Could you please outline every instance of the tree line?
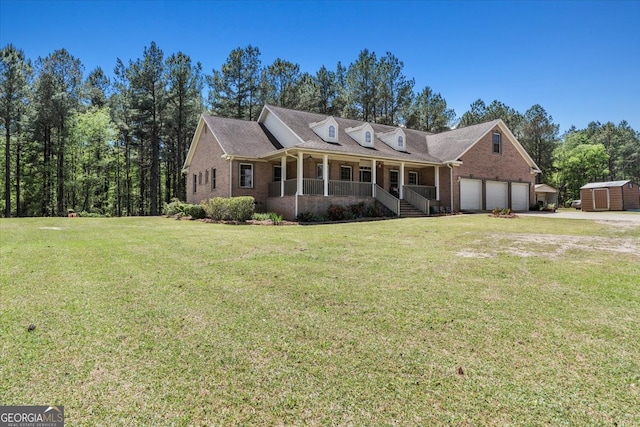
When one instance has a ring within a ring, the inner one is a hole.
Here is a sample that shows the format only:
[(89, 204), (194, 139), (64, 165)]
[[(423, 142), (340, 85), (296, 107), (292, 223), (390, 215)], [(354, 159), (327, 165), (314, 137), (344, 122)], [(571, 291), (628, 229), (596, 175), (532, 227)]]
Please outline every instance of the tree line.
[[(593, 123), (583, 130), (572, 129), (561, 138), (551, 116), (538, 104), (522, 114), (496, 100), (488, 105), (479, 99), (458, 119), (441, 94), (427, 86), (416, 91), (414, 79), (405, 76), (403, 62), (389, 52), (382, 56), (365, 49), (346, 67), (340, 62), (332, 69), (323, 66), (315, 73), (301, 72), (300, 65), (280, 58), (267, 65), (262, 65), (260, 49), (250, 46), (232, 50), (221, 67), (206, 75), (201, 64), (180, 51), (167, 56), (153, 41), (138, 59), (125, 61), (117, 58), (111, 78), (99, 67), (86, 74), (82, 62), (63, 48), (33, 62), (18, 48), (10, 44), (0, 50), (0, 126), (4, 131), (5, 143), (1, 146), (4, 176), (4, 196), (0, 202), (4, 216), (45, 216), (66, 215), (69, 209), (100, 215), (158, 215), (164, 202), (186, 198), (186, 181), (181, 171), (199, 115), (205, 113), (254, 121), (264, 104), (422, 130), (436, 133), (497, 118), (503, 119), (544, 172), (538, 179), (560, 187), (564, 198), (576, 197), (576, 189), (585, 182), (602, 179), (640, 179), (640, 135), (623, 122), (618, 125)], [(577, 166), (583, 162), (589, 162), (589, 168)]]

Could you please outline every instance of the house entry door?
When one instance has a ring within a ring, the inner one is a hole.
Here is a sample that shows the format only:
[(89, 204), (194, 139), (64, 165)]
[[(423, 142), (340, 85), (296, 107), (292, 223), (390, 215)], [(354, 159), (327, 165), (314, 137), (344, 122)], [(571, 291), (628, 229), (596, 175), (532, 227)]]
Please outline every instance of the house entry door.
[(399, 197), (399, 171), (395, 170), (391, 170), (390, 173), (390, 185), (389, 192), (395, 197)]

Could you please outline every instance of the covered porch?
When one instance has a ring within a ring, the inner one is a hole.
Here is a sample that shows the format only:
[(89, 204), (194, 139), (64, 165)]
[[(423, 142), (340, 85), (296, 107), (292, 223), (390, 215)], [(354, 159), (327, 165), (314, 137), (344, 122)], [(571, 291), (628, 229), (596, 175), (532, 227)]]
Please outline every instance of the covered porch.
[(285, 206), (294, 206), (294, 216), (302, 212), (310, 212), (320, 215), (331, 204), (345, 205), (362, 201), (369, 203), (377, 201), (398, 216), (402, 216), (401, 206), (410, 206), (429, 216), (432, 206), (439, 206), (440, 166), (374, 159), (366, 159), (298, 151), (295, 156), (289, 153), (280, 157), (278, 164), (272, 161), (273, 179), (268, 185), (268, 195), (267, 204), (280, 210)]

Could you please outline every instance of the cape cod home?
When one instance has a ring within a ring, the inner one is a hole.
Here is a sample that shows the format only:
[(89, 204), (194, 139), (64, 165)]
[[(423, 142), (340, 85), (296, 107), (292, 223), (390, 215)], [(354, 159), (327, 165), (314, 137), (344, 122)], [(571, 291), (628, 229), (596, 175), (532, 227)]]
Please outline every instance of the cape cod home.
[(515, 211), (526, 211), (534, 201), (535, 176), (541, 171), (501, 119), (436, 134), (399, 127), (389, 126), (265, 105), (256, 122), (204, 115), (199, 120), (183, 169), (187, 179), (187, 202), (196, 203), (216, 197), (254, 196), (257, 211), (278, 212), (286, 218), (294, 218), (300, 213), (325, 214), (331, 204), (347, 205), (363, 201), (370, 204), (376, 200), (398, 216), (419, 211), (427, 215), (433, 212), (481, 211), (507, 207)]

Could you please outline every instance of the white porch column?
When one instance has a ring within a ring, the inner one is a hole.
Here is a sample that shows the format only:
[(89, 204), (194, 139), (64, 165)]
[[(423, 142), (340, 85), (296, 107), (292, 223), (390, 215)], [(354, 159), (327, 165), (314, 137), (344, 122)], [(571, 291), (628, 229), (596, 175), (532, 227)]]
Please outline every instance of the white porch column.
[(329, 172), (328, 159), (328, 155), (324, 153), (323, 158), (323, 186), (324, 196), (327, 197), (329, 192)]
[(435, 166), (435, 170), (434, 175), (435, 173), (434, 180), (434, 181), (436, 189), (436, 200), (440, 200), (440, 186), (439, 171), (440, 167), (439, 166)]
[(372, 196), (376, 198), (376, 192), (377, 174), (377, 163), (375, 159), (373, 159), (372, 162)]
[(399, 198), (402, 199), (404, 198), (404, 190), (403, 188), (405, 184), (404, 178), (405, 172), (405, 164), (403, 161), (400, 166), (399, 188)]
[(286, 166), (287, 164), (286, 159), (286, 155), (281, 156), (281, 186), (280, 184), (281, 190), (281, 196), (282, 198), (285, 194), (285, 190), (286, 170)]
[(299, 151), (298, 155), (297, 164), (297, 193), (300, 195), (304, 194), (303, 193), (303, 153)]

